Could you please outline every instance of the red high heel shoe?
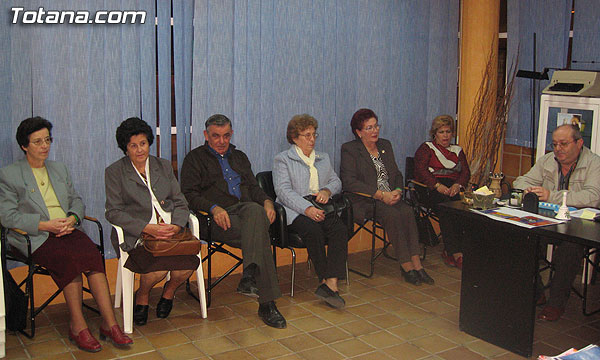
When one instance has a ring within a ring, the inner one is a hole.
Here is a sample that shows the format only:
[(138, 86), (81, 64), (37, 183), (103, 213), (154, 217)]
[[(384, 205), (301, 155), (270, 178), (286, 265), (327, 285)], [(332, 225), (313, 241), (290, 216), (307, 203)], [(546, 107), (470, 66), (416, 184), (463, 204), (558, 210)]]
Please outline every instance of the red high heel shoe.
[(101, 344), (95, 339), (91, 333), (88, 328), (85, 328), (76, 335), (69, 329), (69, 338), (71, 342), (78, 346), (79, 349), (89, 352), (99, 352), (102, 348)]
[(119, 326), (120, 325), (115, 324), (110, 330), (105, 330), (100, 326), (100, 339), (106, 342), (107, 336), (115, 347), (125, 347), (133, 343), (133, 340), (123, 333)]

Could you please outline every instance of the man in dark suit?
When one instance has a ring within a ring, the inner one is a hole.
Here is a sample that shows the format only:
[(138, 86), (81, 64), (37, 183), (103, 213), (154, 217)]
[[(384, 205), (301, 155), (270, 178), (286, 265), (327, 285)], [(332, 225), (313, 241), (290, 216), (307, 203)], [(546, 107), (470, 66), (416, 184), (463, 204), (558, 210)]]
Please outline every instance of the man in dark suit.
[(269, 226), (276, 219), (273, 201), (259, 187), (253, 173), (247, 156), (230, 144), (233, 131), (230, 120), (225, 115), (217, 114), (208, 118), (205, 124), (205, 144), (193, 150), (186, 156), (182, 165), (181, 176), (182, 191), (189, 202), (190, 209), (210, 213), (216, 226), (212, 226), (212, 236), (226, 243), (242, 249), (244, 273), (237, 289), (239, 293), (254, 297), (258, 296), (259, 306), (258, 314), (267, 325), (277, 328), (286, 328), (286, 321), (276, 307), (274, 300), (281, 296), (270, 246)]

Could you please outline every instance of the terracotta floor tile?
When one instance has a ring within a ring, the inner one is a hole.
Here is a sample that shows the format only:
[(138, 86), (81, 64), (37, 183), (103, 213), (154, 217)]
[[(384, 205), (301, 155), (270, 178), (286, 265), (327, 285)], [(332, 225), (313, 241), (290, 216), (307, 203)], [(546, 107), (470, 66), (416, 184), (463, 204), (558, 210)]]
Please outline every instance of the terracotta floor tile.
[(155, 349), (172, 346), (186, 343), (190, 342), (189, 338), (179, 331), (175, 330), (176, 331), (171, 331), (163, 333), (150, 335), (146, 337)]
[(391, 333), (399, 337), (404, 340), (409, 340), (419, 338), (431, 334), (430, 331), (423, 327), (412, 324), (406, 324), (400, 326), (386, 329)]
[(257, 329), (250, 329), (239, 332), (233, 333), (228, 335), (228, 339), (229, 338), (238, 344), (241, 348), (245, 348), (259, 344), (265, 343), (273, 340), (267, 335)]
[(36, 357), (54, 354), (63, 353), (69, 350), (68, 349), (62, 339), (55, 339), (31, 344), (26, 346), (27, 351), (32, 357)]
[(100, 351), (95, 353), (91, 353), (79, 350), (72, 352), (73, 357), (78, 360), (88, 360), (88, 359), (92, 360), (101, 359), (99, 360), (108, 359), (113, 359), (117, 357), (112, 348), (104, 348)]
[(362, 317), (368, 317), (383, 314), (384, 312), (385, 311), (371, 304), (363, 304), (356, 306), (346, 307), (346, 311), (347, 311), (357, 316)]
[(376, 350), (375, 348), (368, 344), (356, 338), (350, 339), (335, 343), (330, 345), (330, 347), (347, 357), (351, 357), (370, 352)]
[(405, 341), (387, 331), (383, 330), (383, 331), (376, 332), (360, 336), (359, 339), (369, 345), (376, 349), (380, 349), (396, 345), (405, 342)]
[(180, 329), (181, 332), (187, 336), (190, 340), (194, 341), (207, 338), (219, 336), (224, 335), (218, 328), (214, 322), (202, 321), (199, 325)]
[[(66, 353), (62, 353), (32, 358), (32, 360), (56, 360), (73, 359), (73, 358), (70, 352), (64, 352)], [(8, 357), (8, 359), (12, 359), (12, 357)]]
[(463, 345), (467, 348), (487, 358), (495, 357), (506, 352), (506, 350), (504, 349), (489, 343), (482, 340), (476, 340), (476, 341)]
[(159, 351), (152, 351), (150, 352), (144, 353), (136, 355), (129, 357), (126, 358), (129, 360), (162, 360), (164, 359)]
[(348, 332), (354, 336), (359, 336), (378, 331), (381, 329), (378, 326), (374, 325), (367, 321), (362, 320), (358, 320), (340, 325), (338, 326)]
[(322, 346), (320, 347), (311, 349), (300, 352), (298, 354), (301, 358), (309, 360), (335, 359), (342, 359), (346, 358), (341, 354), (337, 352), (330, 347), (326, 346)]
[(438, 354), (437, 355), (444, 359), (449, 360), (473, 360), (486, 359), (481, 355), (476, 353), (464, 347), (458, 347), (443, 352)]
[(424, 351), (416, 346), (409, 343), (404, 343), (384, 349), (382, 351), (390, 356), (395, 359), (417, 359), (425, 357), (431, 354), (425, 351)]
[(302, 332), (299, 329), (289, 323), (288, 323), (286, 328), (280, 329), (274, 328), (263, 324), (262, 326), (258, 327), (258, 330), (268, 336), (272, 339), (281, 339), (296, 336)]
[(431, 335), (415, 339), (410, 341), (410, 343), (428, 352), (433, 354), (448, 350), (453, 348), (458, 347), (458, 345), (444, 338), (434, 334), (435, 335)]
[(176, 328), (169, 321), (160, 319), (162, 320), (150, 321), (145, 325), (136, 327), (135, 329), (142, 334), (147, 336), (161, 333), (175, 330)]
[(255, 327), (245, 320), (241, 318), (231, 318), (233, 319), (228, 319), (216, 322), (215, 324), (220, 331), (226, 334), (229, 333), (237, 332), (251, 328)]
[(216, 307), (215, 308), (213, 304), (211, 307), (207, 309), (207, 319), (210, 321), (217, 321), (230, 318), (235, 317), (235, 312), (230, 309), (231, 308), (224, 306)]
[[(440, 256), (443, 244), (428, 249), (427, 258), (423, 263), (428, 272), (436, 280), (436, 285), (415, 287), (402, 281), (398, 263), (383, 257), (377, 260), (374, 277), (367, 279), (355, 274), (350, 274), (350, 285), (340, 281), (340, 293), (346, 301), (346, 309), (333, 310), (313, 295), (318, 281), (313, 269), (309, 270), (305, 264), (299, 264), (296, 275), (296, 292), (293, 298), (286, 294), (277, 301), (277, 306), (288, 321), (287, 329), (276, 329), (266, 326), (256, 314), (258, 306), (256, 300), (237, 294), (235, 290), (241, 277), (238, 273), (228, 277), (214, 289), (212, 306), (208, 309), (208, 319), (200, 319), (198, 303), (182, 291), (178, 293), (173, 311), (168, 319), (156, 319), (155, 306), (162, 293), (162, 284), (152, 290), (150, 298), (151, 310), (148, 325), (134, 328), (134, 344), (128, 349), (119, 349), (103, 341), (103, 351), (93, 354), (83, 352), (68, 341), (68, 311), (64, 303), (49, 306), (37, 318), (37, 335), (32, 340), (8, 332), (6, 336), (6, 359), (30, 359), (34, 356), (50, 359), (110, 359), (114, 358), (141, 359), (189, 358), (206, 359), (324, 359), (329, 360), (346, 358), (383, 360), (390, 359), (458, 359), (465, 360), (489, 358), (507, 360), (525, 359), (517, 355), (478, 339), (459, 330), (460, 282), (462, 274), (459, 270), (445, 266)], [(532, 359), (541, 354), (555, 355), (572, 346), (581, 346), (600, 341), (600, 314), (588, 317), (581, 315), (581, 301), (572, 295), (563, 318), (557, 322), (536, 321)], [(283, 292), (290, 290), (291, 265), (285, 265), (277, 270)], [(102, 320), (97, 314), (84, 310), (88, 325), (93, 334), (97, 334)], [(350, 255), (351, 266), (368, 267), (369, 251)], [(600, 298), (600, 285), (591, 286), (590, 298)], [(116, 308), (115, 314), (122, 325), (122, 308)], [(574, 285), (580, 288), (579, 276)]]
[(441, 315), (456, 310), (456, 307), (453, 306), (445, 303), (442, 301), (435, 300), (433, 301), (427, 302), (419, 304), (418, 306), (423, 309), (434, 314)]
[(100, 342), (104, 348), (111, 347), (113, 352), (117, 355), (121, 357), (129, 356), (131, 355), (149, 352), (155, 350), (154, 346), (145, 338), (139, 338), (135, 339), (133, 344), (126, 348), (118, 348), (108, 342), (100, 341)]
[(319, 330), (310, 332), (310, 335), (314, 337), (324, 343), (329, 344), (350, 338), (352, 335), (345, 331), (337, 327), (330, 327), (323, 329)]
[(207, 338), (192, 342), (196, 347), (206, 354), (211, 356), (217, 354), (234, 350), (239, 349), (239, 345), (227, 337), (225, 336), (217, 336), (219, 337)]
[(265, 343), (246, 348), (246, 351), (254, 356), (259, 359), (270, 359), (281, 356), (291, 354), (290, 350), (279, 343), (275, 341)]
[(382, 351), (374, 351), (372, 352), (367, 353), (351, 358), (354, 360), (383, 360), (394, 359)]
[(334, 325), (339, 325), (360, 319), (357, 316), (349, 312), (342, 310), (334, 310), (332, 311), (327, 311), (319, 313), (319, 317), (329, 322)]
[(168, 360), (172, 359), (173, 360), (199, 359), (208, 359), (197, 347), (190, 343), (161, 349), (159, 351), (164, 358)]
[(296, 319), (289, 322), (299, 329), (305, 331), (312, 331), (322, 329), (331, 326), (329, 323), (315, 316), (308, 317)]
[(384, 329), (401, 325), (405, 324), (406, 322), (404, 319), (394, 314), (387, 313), (383, 314), (365, 318), (367, 320), (376, 326), (380, 327)]
[(323, 343), (311, 336), (307, 334), (301, 334), (296, 336), (288, 338), (280, 339), (278, 341), (279, 343), (288, 348), (292, 351), (297, 353), (298, 352), (317, 347), (323, 345)]

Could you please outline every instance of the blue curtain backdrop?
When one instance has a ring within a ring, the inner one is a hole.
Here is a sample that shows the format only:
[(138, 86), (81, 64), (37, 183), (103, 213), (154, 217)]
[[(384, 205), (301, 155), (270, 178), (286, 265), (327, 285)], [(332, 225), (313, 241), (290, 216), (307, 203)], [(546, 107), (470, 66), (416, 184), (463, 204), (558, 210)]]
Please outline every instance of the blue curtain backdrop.
[(318, 0), (274, 1), (197, 0), (195, 4), (192, 109), (192, 147), (204, 144), (204, 121), (213, 113), (223, 113), (232, 119), (234, 127), (233, 143), (248, 154), (255, 172), (271, 169), (274, 156), (288, 147), (285, 134), (288, 121), (294, 114), (309, 113), (319, 120), (317, 148), (329, 153), (338, 168), (340, 145), (352, 139), (349, 123), (352, 115), (359, 107), (370, 107), (377, 113), (383, 126), (381, 135), (394, 143), (397, 161), (403, 167), (405, 155), (412, 156), (420, 143), (425, 140), (433, 117), (442, 113), (456, 114), (458, 1)]
[(575, 12), (574, 16), (573, 27), (572, 62), (571, 69), (600, 71), (600, 9), (598, 1), (588, 0), (574, 0), (574, 6)]
[[(507, 69), (510, 67), (519, 51), (519, 60), (518, 69), (541, 71), (545, 68), (565, 68), (567, 64), (567, 59), (572, 0), (507, 0), (507, 24), (508, 34)], [(532, 96), (533, 79), (516, 78), (512, 103), (506, 134), (506, 143), (522, 146), (534, 147), (531, 138)], [(534, 95), (536, 104), (534, 111), (534, 143), (537, 138), (537, 131), (539, 116), (539, 102), (541, 91), (549, 84), (549, 80), (538, 81), (537, 90)], [(533, 59), (533, 33), (536, 34), (536, 67), (534, 70)], [(553, 71), (549, 71), (550, 79)]]

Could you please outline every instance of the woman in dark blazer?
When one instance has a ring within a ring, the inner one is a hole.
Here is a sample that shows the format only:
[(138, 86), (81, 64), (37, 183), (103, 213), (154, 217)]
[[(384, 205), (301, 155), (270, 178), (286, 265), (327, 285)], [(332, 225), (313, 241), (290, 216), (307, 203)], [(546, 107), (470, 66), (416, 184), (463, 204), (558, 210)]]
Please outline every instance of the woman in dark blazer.
[[(82, 350), (90, 352), (100, 351), (102, 346), (91, 333), (84, 318), (82, 310), (82, 272), (86, 275), (89, 285), (102, 317), (102, 323), (99, 330), (101, 339), (109, 338), (115, 346), (128, 346), (134, 342), (123, 333), (116, 321), (113, 310), (102, 256), (93, 242), (79, 227), (85, 215), (85, 207), (81, 198), (76, 192), (65, 164), (58, 162), (47, 160), (53, 139), (51, 135), (52, 125), (48, 120), (40, 117), (33, 117), (22, 121), (17, 130), (16, 138), (20, 147), (25, 154), (25, 158), (0, 170), (0, 218), (3, 226), (9, 228), (18, 228), (27, 232), (30, 236), (32, 256), (34, 263), (44, 266), (50, 273), (58, 288), (62, 290), (69, 313), (69, 339)], [(9, 245), (27, 255), (27, 244), (25, 238), (11, 231), (8, 237)]]
[(427, 274), (420, 261), (420, 249), (417, 226), (412, 208), (402, 201), (403, 177), (397, 166), (391, 143), (387, 140), (378, 138), (380, 126), (376, 115), (371, 109), (360, 109), (352, 116), (351, 127), (356, 139), (342, 145), (340, 174), (344, 191), (364, 194), (368, 197), (350, 194), (353, 205), (355, 221), (361, 221), (373, 211), (371, 198), (375, 199), (377, 221), (383, 225), (395, 251), (396, 257), (400, 263), (403, 276), (406, 281), (414, 285), (421, 285), (421, 283), (433, 284), (434, 280)]
[[(130, 118), (121, 123), (116, 132), (117, 144), (126, 155), (105, 169), (106, 205), (105, 217), (108, 221), (123, 228), (124, 234), (124, 242), (120, 247), (130, 255), (124, 266), (134, 272), (141, 274), (140, 285), (135, 297), (134, 316), (134, 323), (139, 326), (146, 324), (149, 306), (148, 301), (150, 290), (170, 272), (170, 280), (165, 283), (161, 297), (156, 307), (157, 318), (166, 318), (170, 314), (176, 289), (188, 279), (200, 263), (196, 255), (168, 256), (155, 257), (145, 249), (139, 240), (143, 232), (150, 234), (159, 239), (169, 239), (180, 231), (187, 223), (190, 212), (169, 161), (149, 155), (149, 148), (154, 138), (151, 128), (146, 122), (138, 118)], [(119, 245), (114, 229), (110, 237), (114, 246), (119, 254)]]

